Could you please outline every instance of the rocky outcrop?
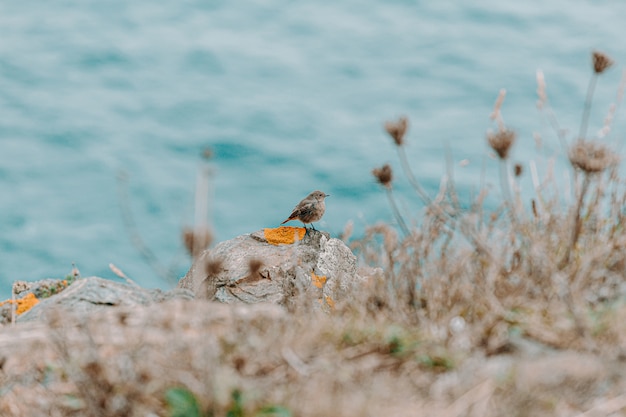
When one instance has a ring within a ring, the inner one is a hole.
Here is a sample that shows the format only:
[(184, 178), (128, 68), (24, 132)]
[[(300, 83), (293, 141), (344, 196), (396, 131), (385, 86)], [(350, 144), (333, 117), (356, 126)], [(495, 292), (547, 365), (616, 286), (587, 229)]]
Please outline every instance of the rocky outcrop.
[(328, 233), (291, 227), (282, 227), (275, 229), (267, 229), (235, 238), (221, 243), (214, 248), (206, 251), (195, 261), (176, 289), (166, 292), (156, 289), (144, 289), (130, 283), (121, 283), (97, 277), (81, 278), (69, 276), (64, 279), (49, 279), (30, 283), (21, 281), (14, 283), (13, 290), (16, 298), (0, 303), (0, 324), (13, 322), (44, 321), (50, 312), (62, 309), (81, 315), (116, 306), (146, 306), (175, 298), (184, 299), (205, 299), (228, 303), (239, 303), (252, 304), (264, 302), (288, 306), (303, 300), (311, 300), (325, 308), (333, 308), (334, 302), (345, 296), (353, 285), (361, 281), (356, 269), (356, 258), (349, 248), (339, 239), (331, 238)]
[[(45, 319), (49, 311), (60, 309), (65, 309), (79, 315), (85, 315), (93, 311), (113, 306), (145, 306), (174, 298), (193, 299), (193, 294), (189, 291), (178, 289), (165, 292), (157, 289), (151, 290), (112, 281), (97, 277), (79, 278), (66, 288), (59, 292), (46, 298), (42, 298), (29, 310), (17, 316), (17, 322), (35, 321)], [(32, 294), (38, 294), (38, 286), (33, 285)]]
[[(296, 294), (308, 294), (330, 305), (347, 291), (351, 284), (359, 280), (356, 270), (356, 258), (349, 248), (339, 239), (331, 238), (328, 233), (309, 229), (305, 234), (302, 228), (279, 228), (262, 230), (251, 234), (243, 235), (221, 243), (215, 247), (204, 252), (194, 263), (186, 275), (179, 283), (179, 288), (190, 289), (199, 297), (229, 303), (239, 302), (250, 303), (267, 302), (286, 304)], [(276, 230), (291, 236), (291, 243), (281, 244), (273, 239)]]

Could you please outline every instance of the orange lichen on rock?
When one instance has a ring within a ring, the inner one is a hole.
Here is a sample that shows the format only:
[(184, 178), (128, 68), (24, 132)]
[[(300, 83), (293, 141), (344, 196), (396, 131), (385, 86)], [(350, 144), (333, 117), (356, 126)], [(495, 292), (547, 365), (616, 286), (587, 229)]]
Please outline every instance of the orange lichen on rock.
[(292, 244), (296, 242), (296, 240), (302, 240), (306, 233), (306, 229), (302, 227), (280, 227), (276, 228), (264, 228), (264, 235), (267, 242), (274, 245), (285, 244)]
[(7, 300), (3, 302), (0, 302), (0, 306), (8, 303), (9, 304), (16, 303), (17, 305), (16, 314), (20, 315), (28, 311), (39, 302), (39, 301), (35, 295), (30, 293), (24, 297), (20, 299), (12, 300)]
[(28, 293), (24, 298), (16, 300), (17, 304), (17, 310), (16, 312), (18, 315), (24, 313), (28, 311), (37, 304), (39, 303), (39, 301), (35, 295), (31, 293)]
[(327, 281), (327, 277), (325, 276), (319, 276), (317, 275), (313, 272), (311, 272), (312, 278), (312, 283), (315, 287), (320, 288), (322, 288), (326, 282)]
[(326, 306), (333, 310), (335, 306), (335, 302), (334, 301), (330, 296), (326, 295), (322, 298), (317, 299), (317, 302), (322, 306)]
[(326, 295), (325, 298), (326, 303), (331, 309), (335, 307), (335, 305), (334, 301), (330, 296)]

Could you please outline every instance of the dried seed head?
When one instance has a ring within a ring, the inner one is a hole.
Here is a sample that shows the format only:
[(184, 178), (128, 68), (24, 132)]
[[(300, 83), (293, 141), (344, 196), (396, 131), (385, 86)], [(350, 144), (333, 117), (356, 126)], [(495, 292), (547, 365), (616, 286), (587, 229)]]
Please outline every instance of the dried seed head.
[(219, 258), (213, 258), (211, 259), (207, 259), (205, 267), (205, 269), (207, 276), (213, 276), (217, 275), (221, 272), (223, 264), (223, 260)]
[(14, 281), (13, 283), (12, 290), (13, 294), (17, 295), (23, 292), (30, 290), (31, 286), (31, 284), (25, 281)]
[(90, 360), (83, 366), (82, 370), (94, 380), (100, 380), (96, 378), (100, 378), (103, 373), (104, 369), (102, 363), (101, 363), (96, 360)]
[(593, 51), (593, 62), (594, 70), (596, 74), (600, 74), (610, 67), (614, 62), (609, 56), (602, 52), (597, 51)]
[(206, 160), (209, 160), (213, 158), (214, 154), (212, 149), (208, 147), (202, 150), (201, 157)]
[(516, 163), (514, 166), (514, 173), (515, 177), (519, 177), (522, 175), (523, 171), (523, 167), (520, 163)]
[(401, 117), (395, 122), (387, 122), (384, 124), (385, 129), (392, 138), (397, 146), (402, 146), (404, 143), (404, 137), (408, 128), (408, 119), (405, 117)]
[(506, 129), (502, 129), (495, 133), (489, 132), (487, 134), (487, 139), (490, 146), (498, 155), (502, 159), (507, 159), (510, 149), (516, 139), (516, 135), (514, 131)]
[(588, 141), (580, 139), (571, 146), (569, 153), (569, 158), (573, 167), (582, 171), (588, 174), (600, 173), (619, 162), (618, 156), (606, 145), (597, 141)]
[(201, 282), (196, 293), (203, 299), (213, 300), (218, 289), (219, 275), (222, 271), (223, 267), (223, 259), (210, 256), (207, 256), (205, 263), (205, 267), (206, 277)]
[(385, 164), (380, 168), (376, 168), (372, 170), (372, 173), (380, 184), (388, 188), (391, 188), (391, 184), (393, 177), (392, 170), (389, 164)]
[(205, 249), (209, 247), (212, 242), (213, 238), (211, 231), (207, 229), (197, 228), (198, 229), (185, 228), (182, 233), (182, 237), (184, 245), (190, 255), (195, 258), (202, 253)]
[(233, 365), (236, 370), (240, 373), (242, 373), (245, 367), (246, 363), (246, 358), (241, 356), (237, 356), (233, 358)]
[(263, 261), (262, 261), (258, 259), (250, 259), (248, 264), (250, 276), (257, 276), (260, 270), (263, 265)]
[(120, 311), (117, 317), (120, 325), (124, 325), (123, 326), (127, 324), (128, 316), (129, 318), (129, 313), (127, 312), (122, 311), (121, 313)]
[(79, 270), (76, 266), (74, 262), (72, 262), (72, 267), (71, 274), (74, 279), (76, 279), (80, 278), (81, 275)]

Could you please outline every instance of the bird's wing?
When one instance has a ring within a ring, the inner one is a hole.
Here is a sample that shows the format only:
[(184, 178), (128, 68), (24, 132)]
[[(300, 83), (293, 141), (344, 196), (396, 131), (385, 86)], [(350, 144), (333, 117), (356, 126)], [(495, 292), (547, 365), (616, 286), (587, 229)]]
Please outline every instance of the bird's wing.
[(294, 214), (297, 213), (297, 216), (307, 217), (309, 215), (314, 211), (315, 203), (313, 202), (308, 202), (294, 210)]
[(308, 202), (304, 204), (296, 206), (289, 217), (285, 222), (290, 220), (295, 219), (301, 216), (306, 217), (307, 214), (311, 213), (312, 209), (313, 211), (314, 203), (312, 202)]

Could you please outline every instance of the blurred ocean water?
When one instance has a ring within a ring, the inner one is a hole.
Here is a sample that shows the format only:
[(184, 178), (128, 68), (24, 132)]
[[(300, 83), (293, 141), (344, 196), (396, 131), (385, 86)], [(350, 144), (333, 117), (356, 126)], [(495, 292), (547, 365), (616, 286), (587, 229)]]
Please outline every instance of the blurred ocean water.
[[(357, 233), (370, 223), (393, 220), (383, 194), (371, 175), (371, 169), (388, 161), (396, 169), (397, 189), (404, 212), (418, 219), (421, 206), (401, 174), (394, 148), (382, 128), (383, 122), (406, 114), (410, 119), (407, 153), (420, 180), (433, 196), (446, 169), (444, 147), (451, 147), (457, 188), (467, 197), (478, 188), (484, 164), (488, 186), (495, 183), (496, 162), (486, 156), (485, 131), (492, 126), (488, 117), (500, 88), (508, 89), (503, 118), (519, 135), (512, 159), (526, 165), (533, 159), (541, 169), (549, 157), (563, 158), (554, 133), (536, 108), (536, 70), (544, 72), (549, 98), (563, 127), (577, 130), (591, 69), (590, 54), (594, 48), (607, 52), (617, 65), (601, 78), (595, 95), (590, 132), (598, 131), (617, 91), (626, 58), (626, 3), (585, 1), (513, 2), (483, 0), (466, 4), (460, 2), (358, 1), (304, 3), (270, 0), (255, 2), (197, 1), (168, 2), (67, 0), (56, 2), (0, 2), (0, 297), (8, 297), (13, 280), (65, 276), (75, 261), (83, 274), (115, 278), (107, 267), (111, 261), (143, 286), (167, 288), (173, 285), (156, 276), (134, 248), (122, 220), (116, 178), (121, 171), (127, 174), (131, 206), (140, 234), (165, 265), (175, 263), (181, 276), (189, 266), (179, 237), (182, 226), (193, 224), (193, 193), (202, 150), (208, 147), (214, 151), (211, 216), (217, 241), (279, 224), (301, 198), (316, 188), (331, 194), (321, 227), (335, 235), (352, 219)], [(609, 139), (619, 143), (625, 131), (624, 111), (619, 112)], [(537, 149), (533, 134), (542, 134), (543, 146)]]

